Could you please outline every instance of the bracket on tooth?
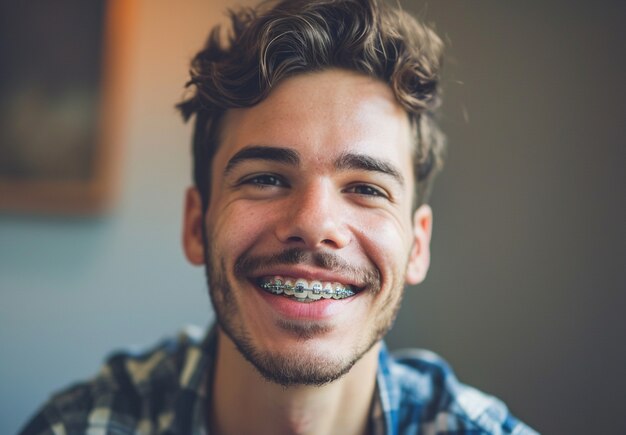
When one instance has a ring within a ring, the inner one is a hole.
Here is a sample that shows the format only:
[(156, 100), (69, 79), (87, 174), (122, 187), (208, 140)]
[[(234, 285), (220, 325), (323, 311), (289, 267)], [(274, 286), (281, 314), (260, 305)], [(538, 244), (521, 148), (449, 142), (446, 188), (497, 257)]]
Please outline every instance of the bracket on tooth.
[(356, 293), (351, 290), (347, 289), (343, 288), (345, 289), (339, 289), (335, 290), (335, 294), (341, 299), (341, 298), (345, 298), (351, 296), (352, 296)]
[(282, 294), (289, 290), (293, 291), (294, 296), (298, 297), (304, 295), (302, 299), (306, 298), (305, 292), (310, 292), (316, 295), (320, 294), (335, 299), (341, 299), (353, 296), (355, 292), (346, 288), (330, 289), (310, 288), (306, 288), (301, 285), (293, 286), (284, 284), (265, 282), (260, 285), (261, 288), (274, 294)]

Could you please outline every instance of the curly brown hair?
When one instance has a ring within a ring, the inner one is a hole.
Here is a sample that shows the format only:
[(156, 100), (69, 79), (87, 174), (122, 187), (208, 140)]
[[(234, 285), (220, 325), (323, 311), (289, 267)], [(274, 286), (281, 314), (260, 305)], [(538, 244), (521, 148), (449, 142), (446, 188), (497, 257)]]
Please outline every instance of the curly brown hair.
[(427, 202), (435, 175), (442, 168), (445, 140), (433, 117), (440, 102), (439, 78), (442, 60), (443, 44), (434, 32), (400, 9), (378, 0), (285, 0), (263, 2), (257, 7), (230, 11), (230, 32), (225, 41), (219, 26), (212, 29), (205, 46), (193, 59), (190, 72), (191, 78), (185, 86), (195, 88), (192, 95), (177, 106), (186, 121), (195, 114), (193, 141), (193, 174), (195, 186), (201, 194), (204, 210), (208, 206), (210, 187), (210, 166), (218, 145), (221, 121), (227, 109), (250, 107), (262, 101), (279, 82), (293, 75), (333, 68), (352, 70), (380, 80), (389, 85), (399, 103), (406, 111), (410, 119), (415, 139), (413, 168), (417, 187), (414, 207)]

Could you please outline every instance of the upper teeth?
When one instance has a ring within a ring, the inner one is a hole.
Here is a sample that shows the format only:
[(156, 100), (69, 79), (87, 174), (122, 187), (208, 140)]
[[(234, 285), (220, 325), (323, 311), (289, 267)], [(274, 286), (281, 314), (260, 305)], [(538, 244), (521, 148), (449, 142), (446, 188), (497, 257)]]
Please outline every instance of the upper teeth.
[(309, 300), (317, 300), (324, 298), (342, 299), (354, 295), (355, 293), (351, 286), (335, 282), (308, 281), (304, 279), (285, 278), (277, 276), (263, 279), (260, 285), (261, 288), (274, 294), (284, 294), (287, 296), (293, 296), (297, 299), (302, 301)]

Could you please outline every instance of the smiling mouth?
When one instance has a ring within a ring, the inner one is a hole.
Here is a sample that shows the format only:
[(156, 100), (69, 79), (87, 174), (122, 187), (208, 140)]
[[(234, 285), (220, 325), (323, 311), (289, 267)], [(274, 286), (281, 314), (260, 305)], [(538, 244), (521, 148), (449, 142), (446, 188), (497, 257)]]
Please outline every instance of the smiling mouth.
[(309, 281), (299, 278), (273, 276), (257, 278), (256, 283), (262, 290), (275, 295), (280, 295), (297, 301), (306, 303), (318, 301), (322, 299), (333, 299), (337, 300), (349, 298), (357, 294), (361, 289), (349, 285), (336, 282), (326, 282), (313, 280)]

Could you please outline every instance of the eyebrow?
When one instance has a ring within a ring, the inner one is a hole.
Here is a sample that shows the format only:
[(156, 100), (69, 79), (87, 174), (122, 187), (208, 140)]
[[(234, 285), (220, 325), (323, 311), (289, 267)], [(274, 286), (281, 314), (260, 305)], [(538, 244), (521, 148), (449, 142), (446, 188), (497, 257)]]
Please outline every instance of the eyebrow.
[[(296, 166), (300, 166), (300, 157), (297, 151), (287, 148), (271, 146), (253, 145), (244, 148), (239, 151), (229, 159), (224, 171), (224, 175), (226, 175), (241, 163), (251, 160), (261, 160), (281, 163)], [(349, 153), (344, 153), (336, 160), (334, 165), (337, 170), (362, 170), (381, 173), (390, 176), (395, 179), (398, 184), (404, 186), (404, 178), (398, 169), (392, 164), (384, 160), (363, 154)]]
[(362, 170), (382, 173), (392, 177), (400, 186), (404, 186), (405, 183), (404, 178), (398, 169), (391, 163), (381, 159), (366, 155), (350, 153), (344, 154), (335, 161), (335, 167), (339, 170)]
[(260, 160), (276, 162), (295, 166), (299, 166), (300, 162), (299, 154), (296, 151), (286, 148), (270, 146), (252, 145), (244, 148), (239, 151), (229, 159), (224, 171), (224, 175), (228, 174), (231, 171), (238, 165), (246, 161), (253, 160)]

